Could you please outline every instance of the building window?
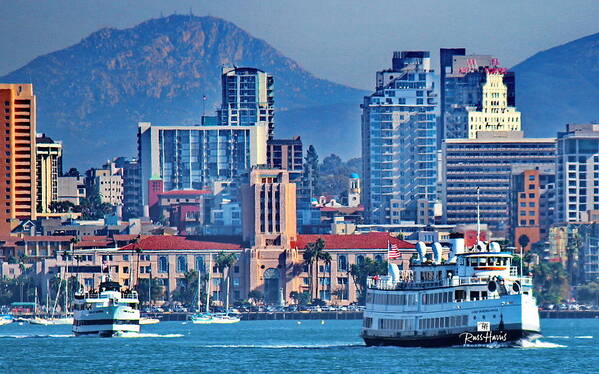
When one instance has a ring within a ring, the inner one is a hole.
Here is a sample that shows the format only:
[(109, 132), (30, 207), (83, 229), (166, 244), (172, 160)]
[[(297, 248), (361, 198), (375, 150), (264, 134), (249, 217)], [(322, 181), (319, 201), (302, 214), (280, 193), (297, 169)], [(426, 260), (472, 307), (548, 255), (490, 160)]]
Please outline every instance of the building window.
[(362, 255), (358, 255), (356, 258), (356, 262), (357, 264), (361, 264), (364, 263), (364, 256)]
[(203, 256), (198, 255), (198, 256), (195, 257), (195, 270), (199, 272), (203, 272), (205, 271), (204, 260)]
[(178, 256), (177, 259), (177, 272), (182, 273), (186, 272), (187, 270), (187, 261), (186, 256)]
[(161, 256), (159, 259), (159, 270), (157, 270), (161, 273), (165, 273), (168, 272), (168, 264), (167, 257), (165, 256)]
[(375, 257), (375, 261), (379, 263), (382, 263), (383, 261), (383, 259), (381, 255), (376, 255)]
[(347, 271), (348, 269), (347, 259), (346, 255), (338, 255), (338, 261), (337, 259), (338, 265), (338, 271)]

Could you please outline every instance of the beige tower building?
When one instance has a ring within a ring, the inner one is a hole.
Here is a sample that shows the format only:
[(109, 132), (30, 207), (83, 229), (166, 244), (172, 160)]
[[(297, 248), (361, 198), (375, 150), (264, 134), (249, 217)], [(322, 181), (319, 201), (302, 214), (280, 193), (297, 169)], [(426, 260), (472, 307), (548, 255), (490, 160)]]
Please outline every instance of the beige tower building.
[(248, 278), (249, 291), (258, 290), (264, 294), (267, 303), (282, 303), (289, 291), (298, 289), (300, 279), (296, 276), (298, 263), (302, 262), (301, 257), (297, 249), (293, 249), (291, 243), (297, 240), (296, 225), (296, 185), (289, 182), (289, 174), (287, 170), (254, 168), (251, 173), (249, 186), (243, 186), (242, 191), (243, 237), (246, 242), (251, 243)]
[(1, 123), (4, 130), (0, 142), (2, 153), (0, 160), (0, 167), (2, 171), (0, 175), (0, 204), (0, 234), (8, 234), (11, 229), (11, 224), (14, 219), (36, 219), (36, 170), (35, 166), (36, 132), (36, 98), (31, 84), (0, 84), (0, 106), (3, 117)]
[(507, 105), (508, 95), (508, 90), (503, 81), (504, 69), (498, 68), (488, 68), (486, 71), (486, 82), (483, 86), (482, 103), (482, 107), (479, 111), (473, 110), (468, 112), (468, 139), (477, 139), (477, 132), (482, 131), (521, 131), (521, 116), (515, 107), (510, 107)]
[(37, 190), (37, 213), (50, 213), (50, 204), (58, 199), (58, 178), (61, 173), (62, 165), (62, 143), (54, 141), (43, 134), (38, 134), (36, 141), (36, 168)]

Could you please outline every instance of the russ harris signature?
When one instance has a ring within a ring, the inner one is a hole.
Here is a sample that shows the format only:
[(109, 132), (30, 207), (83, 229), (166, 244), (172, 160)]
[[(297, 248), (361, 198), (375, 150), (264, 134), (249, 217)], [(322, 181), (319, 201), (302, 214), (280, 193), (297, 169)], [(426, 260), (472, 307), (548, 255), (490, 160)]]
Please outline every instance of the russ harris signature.
[(468, 344), (475, 343), (473, 344), (482, 343), (503, 342), (507, 342), (507, 332), (502, 332), (494, 333), (491, 331), (484, 332), (475, 332), (477, 333), (465, 332), (460, 334), (459, 337), (464, 339), (464, 344)]

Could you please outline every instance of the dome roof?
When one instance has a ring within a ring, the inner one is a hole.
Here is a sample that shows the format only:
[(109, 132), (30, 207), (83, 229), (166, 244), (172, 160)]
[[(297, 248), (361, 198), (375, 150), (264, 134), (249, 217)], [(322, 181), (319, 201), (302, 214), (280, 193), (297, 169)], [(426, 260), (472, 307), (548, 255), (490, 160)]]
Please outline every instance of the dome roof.
[(356, 173), (351, 173), (350, 178), (353, 179), (359, 179), (359, 175)]

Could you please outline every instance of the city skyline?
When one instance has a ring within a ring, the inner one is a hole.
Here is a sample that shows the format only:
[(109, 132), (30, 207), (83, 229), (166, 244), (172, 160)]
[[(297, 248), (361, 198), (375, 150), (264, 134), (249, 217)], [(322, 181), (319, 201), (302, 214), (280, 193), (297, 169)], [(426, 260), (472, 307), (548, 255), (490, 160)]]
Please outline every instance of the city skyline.
[[(291, 2), (249, 2), (228, 1), (211, 4), (199, 4), (194, 1), (180, 1), (165, 3), (158, 1), (145, 1), (143, 9), (130, 2), (104, 2), (100, 5), (90, 1), (73, 2), (60, 0), (49, 3), (15, 3), (3, 2), (3, 18), (0, 24), (0, 48), (11, 50), (11, 59), (0, 60), (0, 75), (10, 73), (37, 57), (72, 45), (101, 28), (128, 28), (147, 20), (175, 13), (218, 17), (234, 23), (254, 36), (262, 39), (318, 77), (324, 78), (353, 87), (370, 90), (373, 73), (385, 66), (389, 50), (432, 50), (432, 61), (437, 61), (439, 47), (463, 47), (476, 54), (492, 53), (499, 56), (503, 66), (510, 67), (541, 51), (597, 32), (592, 9), (599, 10), (599, 3), (584, 0), (565, 3), (555, 1), (509, 2), (498, 7), (494, 4), (475, 4), (465, 1), (431, 5), (411, 1), (403, 2), (384, 1), (362, 7), (358, 1), (344, 2), (332, 1), (327, 3), (303, 2), (299, 5)], [(34, 32), (22, 33), (23, 24)], [(338, 14), (332, 21), (325, 19), (330, 14)], [(454, 22), (462, 17), (470, 22)], [(263, 17), (270, 12), (278, 17)], [(426, 23), (426, 29), (415, 27)], [(371, 27), (374, 19), (379, 27)]]

